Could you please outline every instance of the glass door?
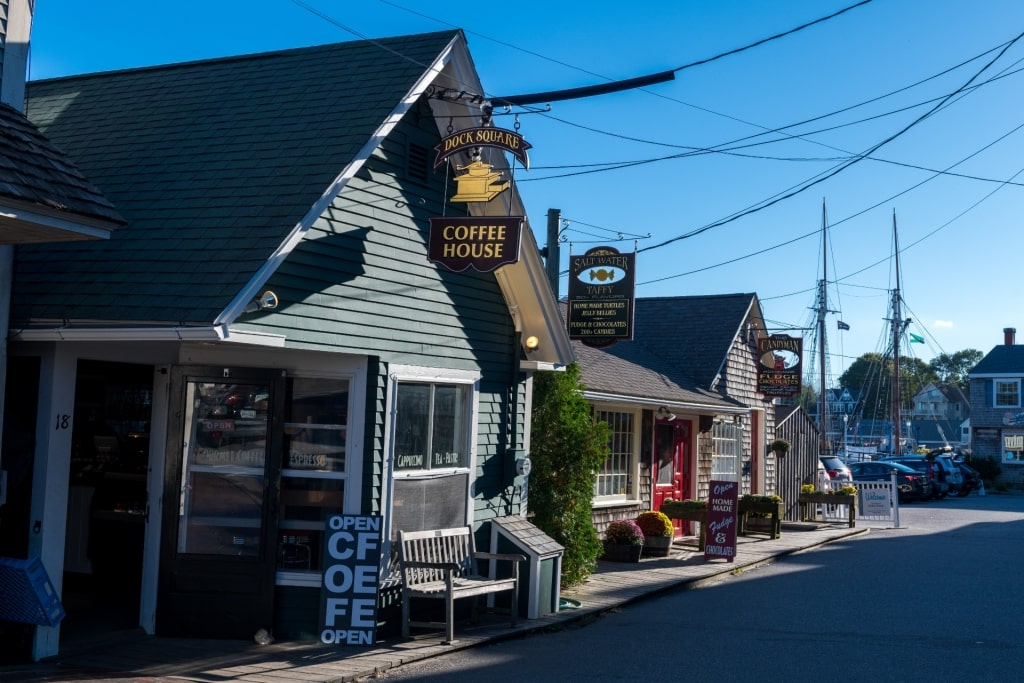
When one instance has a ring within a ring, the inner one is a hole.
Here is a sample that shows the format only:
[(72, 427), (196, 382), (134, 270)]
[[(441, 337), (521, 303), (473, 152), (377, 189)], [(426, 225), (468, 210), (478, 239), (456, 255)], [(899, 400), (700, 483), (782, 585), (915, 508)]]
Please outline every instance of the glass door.
[(179, 458), (168, 458), (167, 489), (164, 500), (164, 552), (161, 567), (161, 597), (158, 608), (158, 629), (162, 634), (204, 637), (250, 637), (260, 628), (272, 629), (274, 574), (277, 554), (278, 494), (276, 485), (281, 467), (283, 380), (272, 372), (219, 370), (215, 373), (179, 369), (172, 380), (172, 389), (180, 399), (181, 412), (177, 430), (169, 430), (171, 443), (167, 453), (180, 453)]
[(236, 384), (189, 381), (186, 385), (185, 418), (188, 437), (182, 445), (182, 459), (177, 552), (181, 554), (217, 555), (240, 557), (257, 557), (261, 554), (264, 499), (268, 454), (270, 385), (265, 383)]

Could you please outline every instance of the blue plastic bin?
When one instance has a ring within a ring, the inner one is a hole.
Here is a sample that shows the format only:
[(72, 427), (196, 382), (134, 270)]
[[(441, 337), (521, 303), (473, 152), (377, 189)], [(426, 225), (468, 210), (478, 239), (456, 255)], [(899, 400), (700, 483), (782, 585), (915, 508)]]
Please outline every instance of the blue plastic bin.
[(66, 616), (61, 602), (39, 558), (20, 559), (0, 557), (0, 620), (54, 627)]

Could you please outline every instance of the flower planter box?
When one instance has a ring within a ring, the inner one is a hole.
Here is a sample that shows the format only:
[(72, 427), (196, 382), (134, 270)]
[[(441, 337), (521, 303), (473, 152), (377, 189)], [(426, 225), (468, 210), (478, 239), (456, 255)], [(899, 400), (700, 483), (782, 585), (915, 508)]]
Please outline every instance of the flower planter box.
[(805, 521), (817, 518), (815, 511), (808, 512), (808, 506), (824, 505), (837, 506), (844, 505), (848, 506), (848, 524), (850, 528), (855, 527), (856, 513), (856, 495), (820, 493), (800, 493), (798, 499), (800, 507), (800, 520)]
[(624, 562), (639, 562), (643, 549), (643, 545), (629, 545), (608, 543), (604, 542), (604, 552), (601, 559), (609, 561)]
[(699, 550), (704, 552), (705, 546), (706, 532), (707, 512), (706, 508), (702, 509), (682, 508), (677, 506), (667, 506), (663, 505), (661, 511), (665, 513), (670, 519), (677, 519), (685, 521), (697, 522), (699, 530)]
[[(738, 503), (739, 519), (739, 526), (738, 531), (742, 535), (749, 533), (766, 533), (773, 539), (778, 539), (781, 534), (781, 523), (784, 512), (784, 502), (753, 502), (740, 499)], [(759, 520), (754, 526), (749, 523), (754, 519)], [(755, 512), (757, 517), (753, 516)]]
[(671, 550), (673, 539), (671, 536), (647, 536), (643, 546), (643, 557), (668, 557)]

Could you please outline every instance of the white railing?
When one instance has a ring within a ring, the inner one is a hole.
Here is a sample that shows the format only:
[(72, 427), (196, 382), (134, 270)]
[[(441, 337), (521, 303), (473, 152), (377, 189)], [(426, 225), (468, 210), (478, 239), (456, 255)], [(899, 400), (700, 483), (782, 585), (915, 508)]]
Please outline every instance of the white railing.
[(896, 484), (896, 477), (894, 473), (889, 482), (858, 482), (854, 484), (858, 490), (857, 512), (856, 521), (875, 522), (890, 522), (894, 528), (899, 527), (899, 509), (898, 490)]

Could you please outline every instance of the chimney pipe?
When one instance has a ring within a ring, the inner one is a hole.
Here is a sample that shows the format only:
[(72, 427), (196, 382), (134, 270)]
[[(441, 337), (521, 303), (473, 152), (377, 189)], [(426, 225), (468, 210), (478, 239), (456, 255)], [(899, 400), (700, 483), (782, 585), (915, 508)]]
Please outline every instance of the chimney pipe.
[(1004, 338), (1004, 345), (1015, 345), (1015, 337), (1016, 329), (1011, 327), (1003, 328)]

